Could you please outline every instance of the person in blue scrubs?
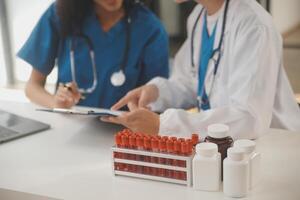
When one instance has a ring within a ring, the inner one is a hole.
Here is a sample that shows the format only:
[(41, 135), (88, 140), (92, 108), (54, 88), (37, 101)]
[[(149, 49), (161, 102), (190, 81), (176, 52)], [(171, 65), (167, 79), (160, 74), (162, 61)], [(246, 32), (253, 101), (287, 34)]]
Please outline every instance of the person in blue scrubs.
[[(26, 87), (26, 94), (33, 102), (46, 107), (53, 108), (57, 107), (64, 108), (69, 108), (75, 105), (106, 108), (110, 108), (114, 104), (129, 91), (146, 83), (153, 78), (159, 76), (168, 77), (168, 38), (166, 32), (161, 23), (152, 12), (139, 3), (129, 0), (57, 0), (45, 12), (34, 29), (26, 43), (18, 53), (19, 57), (27, 62), (33, 67), (31, 75)], [(56, 65), (58, 69), (58, 86), (55, 94), (51, 94), (44, 89), (47, 77)], [(93, 75), (94, 72), (88, 44), (83, 35), (90, 41), (95, 54), (96, 78), (98, 83), (93, 91), (87, 94), (82, 94), (78, 88), (90, 89), (95, 79)], [(126, 79), (123, 85), (114, 86), (111, 81), (111, 76), (116, 72), (120, 71), (126, 51), (126, 44), (129, 47), (123, 69)], [(74, 48), (75, 82), (72, 75), (70, 50), (72, 44)], [(128, 27), (128, 17), (131, 21)]]

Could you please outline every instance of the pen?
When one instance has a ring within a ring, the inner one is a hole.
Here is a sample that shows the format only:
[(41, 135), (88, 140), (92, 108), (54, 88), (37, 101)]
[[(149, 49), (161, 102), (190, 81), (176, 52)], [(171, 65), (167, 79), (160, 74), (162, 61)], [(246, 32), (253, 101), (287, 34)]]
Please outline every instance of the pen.
[[(68, 91), (73, 92), (72, 87), (67, 84), (63, 83), (63, 85), (62, 83), (63, 87), (68, 89)], [(81, 95), (80, 99), (83, 100), (87, 98), (81, 94)]]

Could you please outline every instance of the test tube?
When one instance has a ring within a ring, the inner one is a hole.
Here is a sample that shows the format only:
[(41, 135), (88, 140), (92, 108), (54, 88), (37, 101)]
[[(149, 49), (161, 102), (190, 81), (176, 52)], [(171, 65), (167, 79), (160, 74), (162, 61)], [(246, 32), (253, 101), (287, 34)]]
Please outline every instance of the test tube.
[[(136, 136), (133, 134), (132, 133), (129, 137), (129, 145), (131, 149), (135, 149), (137, 148), (136, 141)], [(132, 172), (136, 172), (137, 170), (137, 166), (135, 165), (131, 165), (131, 167), (129, 167), (129, 170)], [(131, 154), (130, 158), (133, 160), (137, 160), (136, 159), (137, 156), (135, 154)]]
[[(122, 141), (121, 140), (121, 134), (119, 133), (118, 132), (115, 136), (115, 143), (116, 147), (121, 148)], [(114, 157), (117, 158), (121, 158), (122, 153), (116, 152), (115, 151)]]
[[(158, 145), (158, 140), (154, 138), (151, 140), (151, 148), (153, 152), (159, 152)], [(158, 176), (158, 170), (156, 168), (152, 168), (151, 173), (152, 175), (157, 176)], [(158, 157), (152, 156), (151, 159), (151, 163), (158, 163)]]
[(170, 138), (167, 136), (162, 136), (162, 140), (168, 141), (167, 140)]
[[(139, 133), (136, 139), (136, 141), (137, 149), (143, 151), (144, 147), (144, 138), (140, 136), (140, 135)], [(137, 168), (137, 173), (138, 173), (142, 174), (144, 169), (143, 170), (143, 166), (138, 165)], [(136, 160), (139, 161), (144, 161), (144, 156), (140, 155), (136, 155)]]
[[(168, 154), (173, 154), (174, 150), (174, 144), (172, 140), (170, 139), (166, 141), (167, 150)], [(169, 178), (173, 178), (173, 170), (166, 170), (166, 176)], [(167, 165), (171, 165), (172, 167), (173, 163), (173, 159), (166, 159), (166, 163)]]
[[(115, 141), (116, 147), (120, 148), (121, 144), (121, 134), (117, 133), (115, 136)], [(122, 164), (120, 163), (115, 163), (115, 170), (121, 170), (122, 168)], [(122, 153), (116, 152), (114, 152), (114, 158), (122, 158)]]
[[(151, 151), (151, 138), (149, 136), (145, 136), (144, 139), (144, 149), (147, 151)], [(150, 167), (144, 167), (144, 174), (151, 174), (151, 172)], [(151, 162), (151, 157), (149, 156), (144, 156), (144, 161), (147, 162)]]
[(129, 145), (131, 149), (137, 149), (136, 140), (136, 136), (134, 135), (130, 135), (129, 138)]
[(158, 135), (157, 135), (153, 137), (159, 141), (162, 137)]
[[(129, 140), (128, 135), (124, 134), (122, 134), (121, 139), (122, 147), (124, 148), (128, 148), (129, 146)], [(129, 159), (129, 154), (125, 153), (123, 155), (123, 159)], [(129, 169), (128, 170), (128, 165), (126, 164), (124, 164), (124, 171), (128, 171)]]
[[(162, 153), (166, 153), (166, 141), (162, 139), (160, 140), (159, 141), (159, 151)], [(165, 177), (166, 175), (166, 170), (164, 169), (159, 169), (158, 172), (158, 176)], [(164, 165), (162, 164), (166, 164), (166, 159), (161, 157), (158, 158), (158, 163)]]
[(188, 139), (186, 140), (187, 146), (187, 154), (188, 156), (192, 155), (194, 145), (193, 147), (193, 143), (194, 144), (192, 140), (193, 139)]
[(196, 146), (199, 142), (199, 135), (195, 133), (191, 135), (193, 136), (190, 138), (192, 138), (193, 146)]
[[(174, 153), (177, 155), (181, 155), (181, 142), (177, 140), (178, 141), (174, 141)], [(175, 171), (174, 174), (174, 178), (176, 179), (180, 179), (180, 173), (179, 171)], [(175, 158), (173, 162), (174, 166), (180, 166), (180, 162), (182, 161), (178, 160), (175, 160)]]
[[(188, 143), (186, 142), (182, 142), (181, 145), (181, 151), (183, 156), (188, 156)], [(182, 172), (181, 175), (182, 173), (181, 178), (182, 180), (186, 180), (186, 172)], [(186, 167), (186, 162), (184, 161), (183, 160), (181, 168), (182, 167)]]
[(183, 142), (187, 141), (186, 140), (185, 138), (179, 138), (178, 141)]

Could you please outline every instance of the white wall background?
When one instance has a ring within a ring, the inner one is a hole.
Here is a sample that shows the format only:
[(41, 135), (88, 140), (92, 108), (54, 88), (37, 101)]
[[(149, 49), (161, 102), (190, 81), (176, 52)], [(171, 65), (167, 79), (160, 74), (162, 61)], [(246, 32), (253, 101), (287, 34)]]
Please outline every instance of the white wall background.
[[(3, 46), (1, 38), (2, 38), (1, 34), (1, 30), (0, 31), (0, 86), (4, 86), (5, 85), (7, 80), (6, 75), (6, 71), (3, 55)], [(1, 29), (1, 27), (0, 28)]]
[[(43, 13), (54, 0), (6, 0), (8, 18), (9, 22), (12, 41), (13, 53), (15, 55), (25, 42), (29, 36), (32, 30)], [(30, 65), (20, 59), (16, 58), (15, 61), (15, 74), (17, 81), (22, 81), (26, 82), (28, 80), (31, 70), (32, 69)], [(56, 82), (56, 70), (54, 70), (51, 76), (47, 80), (51, 83)]]
[(179, 17), (179, 8), (177, 4), (172, 0), (161, 0), (159, 1), (160, 5), (160, 13), (162, 22), (164, 25), (170, 37), (171, 36), (177, 36), (180, 30), (180, 26), (178, 25)]
[(271, 3), (271, 12), (273, 16), (275, 24), (281, 33), (285, 33), (296, 27), (298, 25), (300, 25), (300, 0), (272, 0)]

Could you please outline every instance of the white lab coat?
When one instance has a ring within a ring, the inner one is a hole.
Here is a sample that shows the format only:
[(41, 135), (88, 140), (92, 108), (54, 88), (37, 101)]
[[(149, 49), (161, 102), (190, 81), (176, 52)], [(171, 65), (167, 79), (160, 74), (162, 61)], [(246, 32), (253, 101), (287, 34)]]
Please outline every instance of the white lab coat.
[[(241, 138), (254, 139), (263, 134), (267, 133), (269, 128), (280, 128), (300, 131), (300, 111), (283, 67), (282, 50), (282, 38), (274, 26), (270, 15), (254, 0), (232, 0), (230, 1), (221, 60), (210, 97), (211, 109), (197, 113), (188, 113), (184, 109), (197, 106), (198, 77), (193, 77), (191, 73), (191, 36), (192, 28), (201, 9), (202, 5), (197, 5), (188, 20), (188, 37), (175, 57), (173, 69), (170, 79), (156, 78), (147, 84), (155, 84), (159, 89), (159, 99), (151, 105), (152, 109), (165, 112), (160, 115), (160, 134), (169, 135), (189, 136), (193, 133), (198, 133), (203, 138), (207, 135), (206, 130), (208, 125), (215, 123), (223, 123), (230, 126), (230, 135), (235, 139)], [(202, 16), (196, 29), (194, 45), (195, 49), (194, 59), (198, 69), (200, 49), (203, 18)], [(223, 18), (223, 12), (218, 20), (215, 49), (219, 43)], [(213, 70), (209, 68), (207, 74), (205, 84), (209, 86)]]

